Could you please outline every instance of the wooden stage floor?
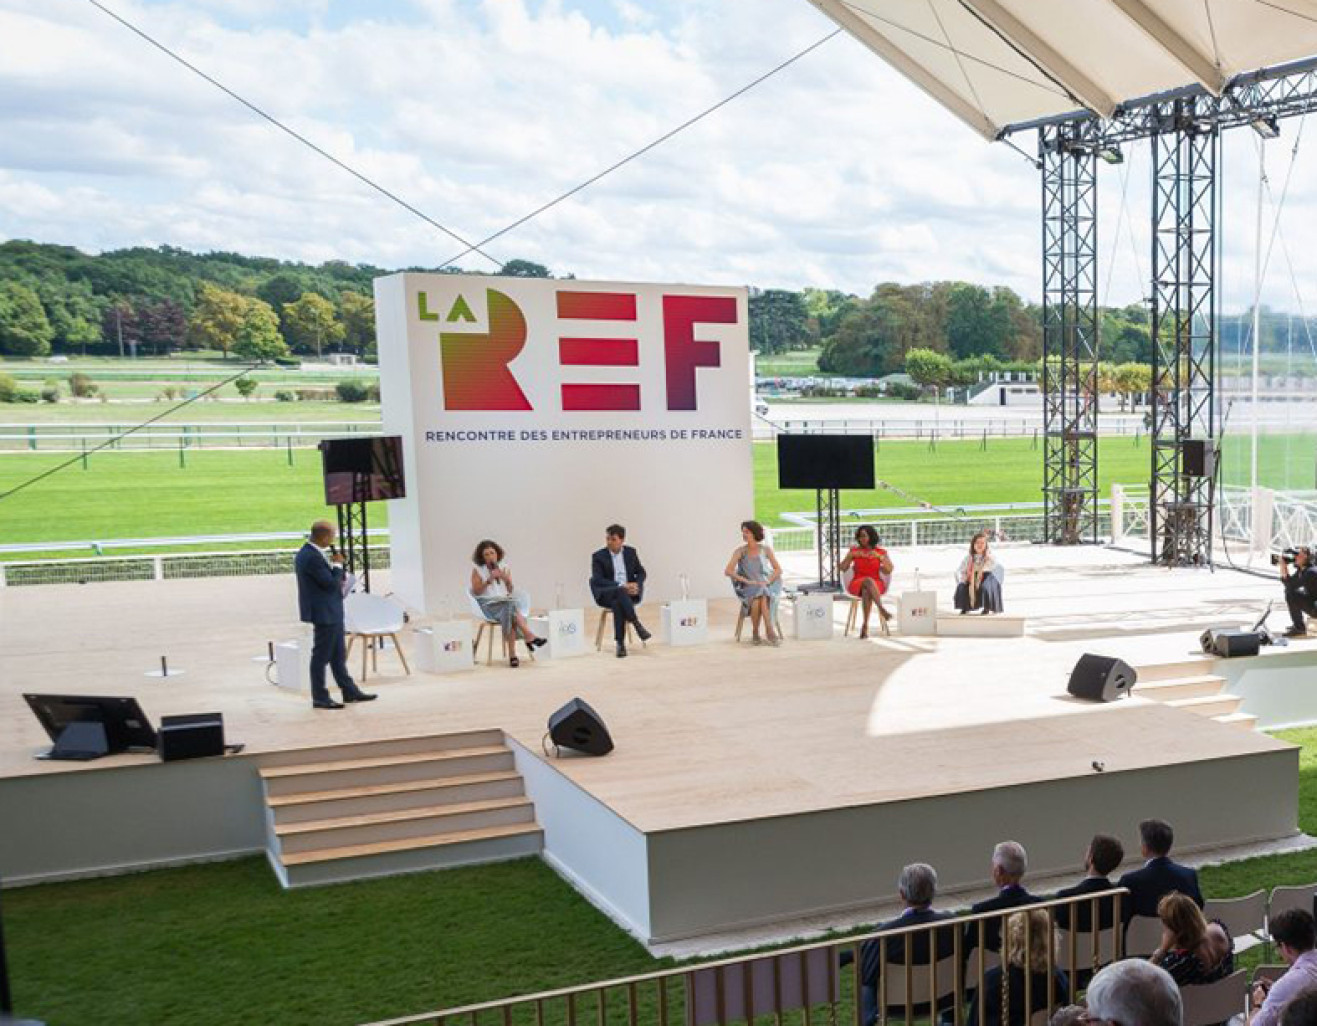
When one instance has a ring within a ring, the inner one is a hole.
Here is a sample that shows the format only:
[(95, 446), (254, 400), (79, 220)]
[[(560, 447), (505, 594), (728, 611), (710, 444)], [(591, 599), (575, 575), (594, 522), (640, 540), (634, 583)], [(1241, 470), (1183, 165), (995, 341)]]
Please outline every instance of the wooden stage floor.
[[(700, 648), (670, 649), (654, 643), (622, 662), (608, 651), (563, 661), (477, 669), (458, 675), (404, 677), (390, 654), (388, 676), (368, 682), (380, 701), (335, 712), (313, 711), (305, 697), (267, 684), (258, 657), (267, 643), (299, 635), (292, 576), (0, 588), (0, 777), (89, 771), (151, 758), (127, 754), (91, 764), (53, 764), (32, 759), (49, 742), (21, 700), (22, 692), (133, 694), (154, 721), (166, 714), (222, 710), (229, 737), (254, 753), (348, 741), (496, 727), (537, 752), (549, 712), (579, 694), (604, 716), (618, 748), (608, 759), (559, 759), (556, 768), (644, 833), (1093, 775), (1096, 760), (1108, 773), (1270, 752), (1288, 747), (1275, 739), (1138, 697), (1110, 705), (1081, 704), (1064, 694), (1070, 669), (1081, 652), (1093, 651), (1140, 663), (1173, 662), (1196, 654), (1195, 636), (1206, 625), (1249, 622), (1280, 586), (1233, 572), (1166, 571), (1111, 549), (1006, 548), (1008, 609), (1029, 617), (1024, 638), (841, 638), (757, 648), (732, 642), (733, 602), (714, 602), (712, 640)], [(950, 570), (961, 556), (958, 548), (900, 551), (896, 590), (914, 585), (914, 566), (950, 605)], [(186, 675), (167, 680), (145, 677), (163, 654)], [(657, 608), (641, 608), (657, 635)], [(387, 574), (378, 574), (375, 591), (387, 592)]]

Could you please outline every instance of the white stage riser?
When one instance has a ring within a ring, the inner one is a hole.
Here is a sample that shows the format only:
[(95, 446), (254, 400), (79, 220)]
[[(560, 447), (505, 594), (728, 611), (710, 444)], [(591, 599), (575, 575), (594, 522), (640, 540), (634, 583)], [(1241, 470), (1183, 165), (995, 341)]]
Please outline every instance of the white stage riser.
[(1212, 672), (1227, 679), (1227, 693), (1243, 700), (1239, 711), (1258, 716), (1258, 729), (1273, 730), (1317, 724), (1317, 689), (1312, 685), (1317, 676), (1317, 641), (1298, 641), (1285, 651), (1265, 650), (1259, 656), (1215, 660)]

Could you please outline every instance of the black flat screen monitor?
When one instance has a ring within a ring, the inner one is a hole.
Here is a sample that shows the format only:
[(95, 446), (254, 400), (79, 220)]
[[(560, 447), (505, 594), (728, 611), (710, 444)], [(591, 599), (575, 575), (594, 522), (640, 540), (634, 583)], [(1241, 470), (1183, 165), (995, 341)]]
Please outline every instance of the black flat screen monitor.
[(870, 435), (787, 435), (778, 436), (778, 457), (779, 487), (810, 489), (872, 489), (875, 485), (873, 442)]
[(332, 505), (390, 500), (406, 497), (401, 436), (384, 436), (364, 438), (324, 439), (320, 444), (326, 503)]
[(40, 694), (25, 694), (24, 698), (52, 741), (58, 743), (66, 728), (72, 723), (96, 723), (103, 726), (108, 754), (134, 749), (155, 750), (157, 742), (156, 732), (135, 698), (119, 696), (83, 696)]

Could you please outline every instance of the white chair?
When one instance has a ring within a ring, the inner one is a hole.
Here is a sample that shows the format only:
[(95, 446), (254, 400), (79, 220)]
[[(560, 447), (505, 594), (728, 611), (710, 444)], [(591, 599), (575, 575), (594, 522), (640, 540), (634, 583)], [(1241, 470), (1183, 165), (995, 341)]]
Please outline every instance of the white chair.
[[(601, 651), (607, 623), (614, 613), (611, 608), (601, 608), (595, 641), (597, 651)], [(630, 622), (625, 623), (625, 633), (626, 643), (630, 644), (634, 643), (632, 626)]]
[[(850, 602), (844, 636), (848, 636), (856, 624), (863, 601), (862, 597), (850, 593), (849, 586), (854, 577), (853, 570), (848, 570), (842, 576), (842, 591), (841, 596)], [(884, 635), (891, 635), (887, 619), (883, 618), (880, 613), (879, 619), (881, 629)], [(890, 586), (891, 574), (884, 574), (885, 583)]]
[(1268, 897), (1266, 890), (1259, 890), (1247, 896), (1231, 899), (1207, 899), (1202, 912), (1207, 920), (1219, 919), (1233, 937), (1250, 937), (1263, 942), (1266, 938), (1266, 924)]
[(354, 592), (344, 599), (345, 629), (348, 634), (347, 652), (349, 656), (356, 638), (363, 639), (361, 682), (367, 680), (367, 664), (378, 672), (377, 658), (385, 637), (391, 639), (406, 674), (410, 676), (410, 669), (396, 634), (404, 627), (405, 617), (403, 606), (391, 598), (364, 592)]
[(1146, 958), (1156, 950), (1160, 943), (1164, 928), (1160, 919), (1155, 916), (1133, 916), (1126, 929), (1124, 953), (1125, 957), (1139, 957)]
[[(501, 626), (498, 621), (488, 619), (473, 593), (468, 588), (466, 592), (473, 616), (479, 625), (473, 649), (473, 656), (477, 656), (481, 641), (488, 627), (487, 656), (487, 665), (492, 665), (494, 639), (496, 634), (501, 635)], [(517, 590), (513, 595), (518, 612), (525, 618), (530, 613), (530, 602), (528, 594)], [(527, 651), (531, 659), (534, 660), (534, 651), (527, 645)]]
[(1213, 983), (1184, 986), (1180, 988), (1183, 1009), (1182, 1026), (1211, 1026), (1222, 1023), (1245, 1011), (1245, 1002), (1248, 990), (1247, 970), (1241, 969), (1230, 975)]
[[(785, 638), (780, 622), (780, 601), (776, 601), (779, 596), (769, 603), (772, 614), (774, 628), (779, 638)], [(741, 641), (745, 621), (749, 618), (745, 605), (741, 604), (738, 613), (734, 636), (736, 643)]]
[(1271, 892), (1267, 919), (1273, 919), (1281, 912), (1293, 909), (1302, 909), (1311, 913), (1314, 908), (1314, 899), (1317, 895), (1317, 883), (1304, 885), (1286, 886), (1276, 886)]
[[(1056, 959), (1056, 967), (1064, 971), (1082, 973), (1101, 968), (1115, 959), (1115, 949), (1116, 929), (1110, 928), (1093, 931), (1068, 931), (1058, 927), (1056, 931), (1058, 951)], [(1071, 957), (1072, 942), (1074, 951), (1073, 965)]]

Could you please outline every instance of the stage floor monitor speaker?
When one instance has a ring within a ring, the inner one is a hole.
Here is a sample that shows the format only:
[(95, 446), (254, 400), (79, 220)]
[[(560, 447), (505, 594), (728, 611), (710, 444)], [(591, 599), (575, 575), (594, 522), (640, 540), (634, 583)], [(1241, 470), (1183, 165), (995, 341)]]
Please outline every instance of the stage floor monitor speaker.
[(582, 752), (589, 755), (602, 756), (612, 751), (615, 746), (601, 717), (583, 699), (576, 697), (549, 716), (549, 738), (555, 746)]
[(1262, 642), (1262, 633), (1258, 631), (1231, 629), (1213, 629), (1206, 632), (1200, 640), (1205, 652), (1224, 658), (1228, 658), (1258, 655)]
[(224, 730), (222, 714), (218, 713), (162, 716), (158, 733), (158, 752), (163, 762), (223, 755), (225, 750)]
[(1137, 673), (1131, 666), (1117, 658), (1086, 653), (1078, 660), (1069, 679), (1068, 692), (1073, 696), (1090, 701), (1110, 702), (1130, 694), (1137, 679)]

